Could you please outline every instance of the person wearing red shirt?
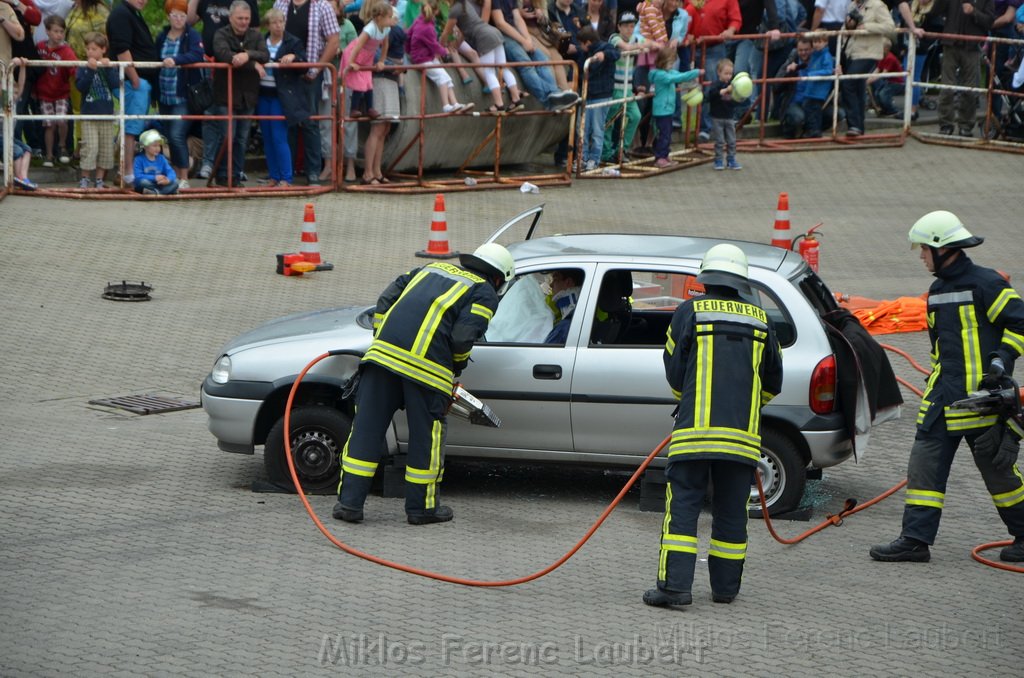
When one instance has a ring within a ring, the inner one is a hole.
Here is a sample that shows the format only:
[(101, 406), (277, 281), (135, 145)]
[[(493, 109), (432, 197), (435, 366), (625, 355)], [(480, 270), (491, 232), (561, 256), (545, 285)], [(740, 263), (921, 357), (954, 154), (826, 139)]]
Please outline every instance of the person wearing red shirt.
[[(67, 116), (70, 110), (70, 84), (76, 69), (51, 66), (41, 70), (35, 85), (34, 94), (40, 105), (41, 113), (48, 116)], [(63, 18), (58, 15), (50, 15), (44, 22), (48, 39), (37, 44), (37, 52), (40, 60), (51, 61), (77, 61), (77, 56), (64, 39), (66, 26)], [(53, 167), (55, 129), (59, 136), (58, 152), (60, 162), (65, 165), (71, 161), (67, 149), (68, 120), (63, 118), (43, 121), (46, 156), (43, 167)]]
[(901, 61), (892, 51), (892, 44), (887, 38), (884, 42), (886, 51), (884, 57), (877, 62), (876, 74), (869, 77), (867, 81), (872, 100), (879, 115), (887, 117), (902, 117), (902, 112), (894, 105), (894, 97), (900, 95), (905, 88), (905, 80), (903, 76), (884, 76), (888, 73), (898, 73), (904, 70)]
[[(696, 45), (704, 50), (704, 73), (716, 73), (718, 61), (726, 56), (726, 43), (740, 28), (742, 21), (738, 0), (689, 0), (685, 9), (691, 17), (690, 33), (694, 36)], [(706, 96), (702, 110), (699, 137), (701, 143), (710, 141), (711, 120), (708, 100)], [(700, 67), (698, 52), (696, 66)]]

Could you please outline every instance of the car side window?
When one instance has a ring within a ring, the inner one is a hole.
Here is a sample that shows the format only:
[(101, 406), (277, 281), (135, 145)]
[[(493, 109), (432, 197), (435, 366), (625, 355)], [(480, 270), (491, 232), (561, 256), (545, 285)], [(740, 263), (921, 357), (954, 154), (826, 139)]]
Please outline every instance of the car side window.
[[(599, 288), (597, 308), (591, 323), (590, 345), (594, 347), (611, 346), (637, 346), (664, 347), (668, 328), (675, 310), (682, 301), (704, 295), (704, 287), (696, 281), (695, 273), (617, 269), (605, 272)], [(753, 294), (748, 299), (763, 308), (771, 321), (780, 343), (784, 348), (795, 342), (795, 326), (776, 297), (757, 283), (751, 282)]]
[(703, 293), (703, 288), (695, 281), (694, 276), (685, 273), (643, 270), (616, 269), (607, 271), (603, 277), (599, 288), (596, 311), (591, 325), (590, 346), (640, 346), (663, 347), (672, 315), (679, 304), (684, 300)]
[(507, 288), (500, 301), (498, 309), (488, 327), (485, 337), (487, 342), (544, 345), (564, 345), (571, 325), (585, 273), (576, 267), (548, 271), (527, 273), (517, 276)]
[(775, 333), (780, 346), (784, 348), (793, 344), (796, 340), (796, 334), (795, 323), (775, 296), (766, 288), (762, 287), (756, 283), (751, 282), (751, 286), (754, 293), (753, 301), (759, 305), (766, 313)]

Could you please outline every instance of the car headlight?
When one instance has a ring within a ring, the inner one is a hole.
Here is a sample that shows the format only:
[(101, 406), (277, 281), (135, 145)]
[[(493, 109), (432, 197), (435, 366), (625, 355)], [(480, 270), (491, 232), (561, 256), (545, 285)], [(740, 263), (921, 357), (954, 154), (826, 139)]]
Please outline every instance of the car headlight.
[(211, 372), (211, 378), (213, 382), (220, 384), (224, 384), (228, 382), (230, 378), (231, 368), (231, 361), (229, 356), (223, 354), (215, 364)]

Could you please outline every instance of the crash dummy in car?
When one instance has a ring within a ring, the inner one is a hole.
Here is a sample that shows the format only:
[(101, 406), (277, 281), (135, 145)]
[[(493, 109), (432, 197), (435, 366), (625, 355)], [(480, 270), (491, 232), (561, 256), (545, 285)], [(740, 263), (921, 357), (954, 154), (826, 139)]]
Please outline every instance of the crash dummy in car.
[(547, 336), (544, 343), (553, 344), (562, 344), (566, 342), (572, 314), (577, 304), (583, 280), (583, 272), (578, 269), (558, 269), (550, 272), (549, 287), (550, 291), (545, 298), (554, 315), (554, 325), (551, 331)]

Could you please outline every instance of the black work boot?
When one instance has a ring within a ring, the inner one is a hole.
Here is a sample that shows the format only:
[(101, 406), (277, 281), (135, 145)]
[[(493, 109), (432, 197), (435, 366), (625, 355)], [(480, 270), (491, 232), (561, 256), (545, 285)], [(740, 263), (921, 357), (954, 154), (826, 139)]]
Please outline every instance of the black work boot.
[(875, 545), (869, 550), (870, 557), (878, 561), (891, 562), (928, 562), (930, 558), (929, 546), (921, 541), (911, 538), (902, 536), (888, 544)]
[(453, 510), (447, 506), (438, 506), (435, 510), (427, 512), (417, 513), (407, 513), (407, 519), (409, 524), (416, 525), (423, 525), (451, 521), (453, 518)]
[(646, 591), (643, 595), (643, 602), (649, 606), (664, 607), (684, 606), (692, 604), (692, 596), (690, 592), (677, 592), (654, 588)]
[(712, 593), (712, 598), (713, 602), (723, 604), (730, 604), (735, 599), (736, 595), (729, 595), (716, 593)]
[(343, 504), (338, 500), (333, 508), (332, 513), (333, 518), (347, 522), (354, 523), (360, 522), (364, 519), (363, 509), (349, 507)]
[(1000, 560), (1007, 562), (1024, 562), (1024, 537), (1016, 537), (1013, 544), (1003, 548), (1000, 552)]

